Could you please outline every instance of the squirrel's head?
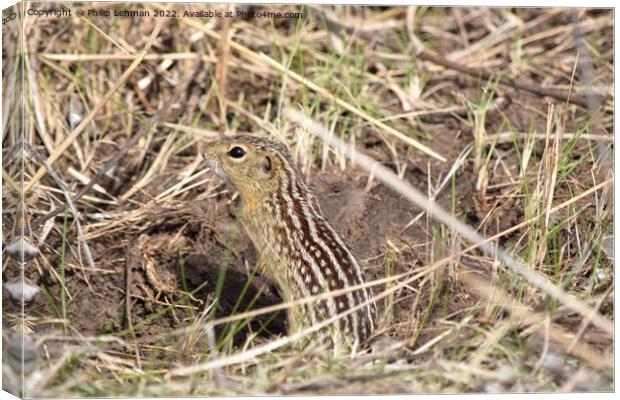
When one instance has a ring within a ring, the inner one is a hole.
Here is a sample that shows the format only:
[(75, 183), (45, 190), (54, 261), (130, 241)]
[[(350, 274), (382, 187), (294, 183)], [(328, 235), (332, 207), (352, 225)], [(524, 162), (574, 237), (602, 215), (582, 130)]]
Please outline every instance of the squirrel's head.
[(238, 135), (223, 138), (208, 144), (204, 147), (203, 156), (208, 166), (221, 178), (234, 186), (240, 193), (241, 197), (250, 200), (254, 198), (260, 198), (273, 192), (278, 187), (278, 173), (284, 169), (284, 163), (292, 163), (289, 152), (283, 144), (272, 139), (243, 135)]

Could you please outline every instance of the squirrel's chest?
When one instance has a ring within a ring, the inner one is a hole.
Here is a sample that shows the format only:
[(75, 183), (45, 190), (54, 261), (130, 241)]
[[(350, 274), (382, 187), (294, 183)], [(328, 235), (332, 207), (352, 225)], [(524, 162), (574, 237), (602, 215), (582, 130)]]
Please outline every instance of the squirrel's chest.
[(291, 249), (291, 241), (297, 234), (291, 231), (291, 227), (287, 225), (272, 208), (268, 206), (245, 210), (246, 214), (244, 218), (246, 231), (253, 242), (258, 253), (263, 257), (271, 258), (276, 257), (281, 262), (286, 261)]
[(288, 244), (285, 236), (287, 228), (283, 224), (283, 220), (279, 217), (278, 212), (269, 202), (265, 201), (260, 203), (244, 203), (241, 212), (242, 219), (247, 233), (253, 243), (260, 258), (264, 261), (270, 260), (272, 265), (274, 261), (281, 263), (287, 259), (284, 257), (277, 257), (278, 254), (282, 254)]
[(255, 247), (260, 259), (264, 273), (277, 281), (291, 283), (297, 275), (309, 262), (307, 253), (309, 247), (307, 233), (309, 222), (306, 215), (303, 225), (298, 222), (298, 216), (291, 217), (292, 211), (273, 201), (266, 201), (256, 208), (244, 208), (243, 217), (245, 228)]

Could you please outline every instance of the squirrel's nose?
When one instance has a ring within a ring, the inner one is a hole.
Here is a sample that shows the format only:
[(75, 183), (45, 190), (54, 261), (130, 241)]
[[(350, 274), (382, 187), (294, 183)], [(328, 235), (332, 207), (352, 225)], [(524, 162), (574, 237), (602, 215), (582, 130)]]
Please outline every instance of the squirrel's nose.
[(213, 155), (205, 151), (204, 150), (201, 154), (204, 162), (206, 166), (213, 170), (217, 169), (217, 161)]
[(199, 149), (199, 151), (204, 161), (207, 165), (211, 166), (210, 162), (214, 162), (216, 161), (216, 157), (214, 151), (214, 143), (207, 143), (202, 145)]

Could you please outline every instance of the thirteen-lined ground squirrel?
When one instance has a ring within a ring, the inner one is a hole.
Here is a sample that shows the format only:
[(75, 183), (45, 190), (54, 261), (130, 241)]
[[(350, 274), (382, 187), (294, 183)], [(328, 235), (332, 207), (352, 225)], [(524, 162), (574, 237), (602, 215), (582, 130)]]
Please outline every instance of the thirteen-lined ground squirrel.
[[(207, 163), (220, 177), (233, 185), (240, 192), (241, 202), (240, 217), (259, 255), (260, 272), (278, 286), (285, 300), (289, 301), (363, 284), (364, 280), (361, 267), (353, 253), (323, 215), (316, 197), (303, 181), (286, 147), (281, 143), (274, 140), (238, 134), (206, 145), (204, 157)], [(370, 290), (363, 288), (290, 309), (288, 314), (289, 330), (295, 331), (320, 322), (364, 303), (358, 310), (339, 320), (332, 332), (331, 341), (363, 344), (368, 338), (376, 325), (377, 315)]]

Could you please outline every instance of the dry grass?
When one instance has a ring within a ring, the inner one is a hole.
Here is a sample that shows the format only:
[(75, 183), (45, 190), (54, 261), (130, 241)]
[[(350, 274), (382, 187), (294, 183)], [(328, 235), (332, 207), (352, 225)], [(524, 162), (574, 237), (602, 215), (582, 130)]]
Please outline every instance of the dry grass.
[[(3, 45), (3, 282), (30, 285), (36, 294), (24, 307), (3, 290), (4, 347), (21, 346), (38, 357), (38, 364), (28, 369), (26, 395), (47, 397), (110, 396), (499, 392), (512, 391), (613, 391), (613, 167), (613, 13), (609, 10), (310, 6), (217, 6), (146, 4), (134, 4), (152, 17), (27, 17), (26, 56), (19, 58), (17, 22), (5, 29)], [(255, 270), (255, 255), (234, 214), (236, 196), (202, 164), (200, 144), (226, 133), (269, 134), (287, 143), (308, 181), (318, 189), (324, 209), (361, 258), (383, 313), (372, 351), (331, 351), (311, 346), (300, 350), (297, 339), (318, 329), (329, 329), (330, 322), (287, 336), (278, 312), (286, 308)], [(154, 18), (156, 10), (196, 11), (208, 8), (233, 11), (269, 10), (303, 12), (301, 19), (244, 19)], [(34, 257), (20, 266), (12, 250), (22, 228)], [(5, 351), (3, 374), (14, 374), (21, 350)], [(405, 182), (419, 189), (425, 196), (395, 192)], [(33, 340), (18, 345), (9, 338), (23, 331)], [(351, 158), (348, 145), (370, 158), (364, 168), (362, 155)], [(25, 391), (14, 376), (10, 391)], [(121, 7), (100, 2), (98, 10)]]

